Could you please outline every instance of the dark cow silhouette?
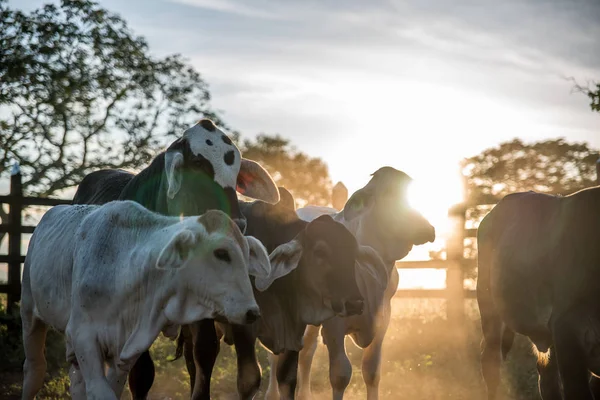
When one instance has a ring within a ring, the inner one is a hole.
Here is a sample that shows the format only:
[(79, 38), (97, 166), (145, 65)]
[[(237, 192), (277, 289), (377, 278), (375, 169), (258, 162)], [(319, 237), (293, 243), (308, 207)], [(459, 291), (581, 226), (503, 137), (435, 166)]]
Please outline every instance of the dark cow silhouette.
[(510, 349), (516, 332), (529, 337), (538, 351), (539, 390), (543, 399), (561, 399), (561, 389), (566, 400), (585, 400), (594, 398), (588, 381), (589, 373), (600, 374), (600, 311), (598, 297), (600, 290), (600, 247), (597, 242), (600, 235), (600, 187), (580, 191), (569, 196), (561, 197), (529, 192), (508, 195), (482, 220), (478, 232), (479, 267), (477, 289), (477, 296), (484, 338), (481, 357), (482, 371), (487, 387), (487, 399), (495, 399), (500, 379), (500, 363)]

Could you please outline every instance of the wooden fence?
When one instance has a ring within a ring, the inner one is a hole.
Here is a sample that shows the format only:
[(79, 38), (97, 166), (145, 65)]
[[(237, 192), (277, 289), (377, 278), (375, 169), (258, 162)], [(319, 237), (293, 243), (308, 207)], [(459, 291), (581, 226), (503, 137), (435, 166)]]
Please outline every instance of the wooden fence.
[(31, 205), (46, 206), (53, 206), (61, 204), (70, 204), (71, 200), (30, 197), (23, 196), (22, 187), (22, 178), (18, 168), (14, 168), (10, 178), (10, 193), (6, 196), (0, 196), (0, 208), (4, 203), (9, 205), (8, 223), (4, 220), (0, 226), (0, 234), (8, 234), (8, 254), (4, 255), (0, 255), (0, 263), (7, 263), (8, 267), (8, 276), (7, 283), (0, 285), (0, 293), (7, 293), (7, 308), (12, 309), (20, 299), (21, 287), (21, 265), (24, 261), (25, 257), (21, 255), (22, 234), (31, 234), (36, 226), (24, 226), (22, 223), (22, 212), (23, 208)]
[(398, 261), (395, 266), (402, 269), (429, 268), (446, 270), (446, 289), (399, 289), (394, 297), (411, 298), (442, 298), (446, 300), (446, 307), (447, 319), (458, 322), (462, 321), (464, 314), (464, 300), (470, 298), (476, 298), (476, 290), (465, 289), (464, 284), (466, 270), (476, 268), (476, 260), (464, 258), (464, 243), (466, 238), (475, 238), (477, 229), (466, 229), (466, 214), (468, 207), (464, 205), (456, 205), (449, 210), (448, 216), (452, 222), (453, 227), (451, 236), (446, 240), (446, 259), (422, 261)]
[[(447, 242), (447, 260), (414, 261), (398, 262), (397, 268), (430, 268), (447, 270), (447, 287), (443, 289), (399, 289), (396, 297), (427, 298), (447, 298), (447, 311), (449, 319), (460, 319), (463, 314), (463, 299), (474, 297), (474, 291), (464, 290), (464, 271), (473, 266), (474, 260), (463, 259), (463, 245), (465, 237), (475, 236), (475, 230), (465, 230), (465, 211), (464, 207), (457, 206), (450, 212), (449, 217), (454, 218), (458, 227), (456, 235)], [(8, 233), (8, 254), (0, 256), (0, 263), (8, 263), (8, 276), (7, 283), (0, 285), (0, 293), (7, 293), (7, 307), (12, 309), (20, 299), (21, 285), (21, 266), (26, 256), (21, 255), (22, 249), (22, 234), (32, 234), (36, 226), (23, 226), (22, 221), (22, 214), (23, 208), (33, 205), (44, 206), (53, 206), (61, 204), (70, 204), (72, 200), (31, 197), (23, 196), (21, 175), (17, 168), (10, 178), (10, 195), (0, 196), (0, 205), (9, 204), (9, 211), (8, 222), (3, 220), (0, 226), (0, 234)], [(348, 195), (347, 189), (340, 182), (333, 192), (335, 203), (338, 208), (342, 208)]]
[[(464, 299), (475, 298), (475, 291), (464, 289), (464, 283), (465, 271), (475, 267), (477, 260), (464, 258), (464, 241), (468, 238), (475, 238), (477, 229), (466, 229), (466, 214), (468, 207), (464, 205), (457, 205), (449, 210), (448, 216), (453, 221), (454, 227), (452, 236), (446, 241), (446, 260), (412, 261), (398, 261), (395, 266), (404, 269), (418, 269), (429, 268), (446, 270), (446, 289), (399, 289), (395, 297), (408, 298), (441, 298), (446, 299), (447, 309), (447, 319), (457, 321), (461, 321), (464, 316)], [(61, 204), (70, 204), (71, 200), (30, 197), (23, 196), (22, 189), (22, 177), (17, 168), (10, 178), (10, 193), (6, 196), (0, 196), (0, 205), (9, 204), (9, 211), (8, 224), (4, 220), (0, 226), (0, 234), (9, 233), (8, 255), (0, 255), (0, 263), (8, 263), (8, 279), (6, 284), (0, 284), (0, 293), (7, 293), (7, 306), (12, 309), (19, 300), (21, 289), (21, 266), (25, 257), (21, 255), (22, 234), (31, 234), (36, 226), (22, 226), (22, 211), (24, 207), (33, 205), (46, 206), (53, 206)], [(332, 195), (332, 200), (338, 209), (342, 208), (348, 196), (348, 191), (340, 181), (334, 188)], [(597, 165), (597, 180), (600, 185), (600, 158)]]

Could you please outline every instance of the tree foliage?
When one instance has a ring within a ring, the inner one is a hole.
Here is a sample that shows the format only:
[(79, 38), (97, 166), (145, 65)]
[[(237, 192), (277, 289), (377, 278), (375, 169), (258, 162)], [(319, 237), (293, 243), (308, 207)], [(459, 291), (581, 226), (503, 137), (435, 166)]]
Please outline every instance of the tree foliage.
[[(148, 164), (162, 147), (201, 117), (210, 117), (221, 126), (225, 125), (211, 108), (208, 87), (197, 71), (178, 55), (159, 58), (151, 56), (146, 41), (132, 32), (124, 20), (90, 0), (63, 0), (58, 4), (48, 4), (29, 13), (9, 8), (5, 0), (0, 0), (0, 178), (6, 178), (13, 162), (20, 163), (24, 190), (29, 195), (51, 196), (64, 189), (77, 185), (87, 173), (104, 168), (138, 169)], [(263, 163), (279, 184), (285, 186), (302, 202), (329, 204), (331, 186), (326, 165), (321, 161), (296, 150), (289, 141), (278, 136), (259, 135), (255, 140), (239, 141), (239, 133), (234, 133), (245, 156)], [(0, 208), (0, 217), (6, 214)]]
[(570, 78), (574, 85), (573, 90), (585, 94), (590, 100), (590, 106), (591, 110), (596, 112), (600, 112), (600, 82), (593, 83), (589, 83), (585, 86), (579, 84), (574, 80), (576, 79)]
[(596, 83), (595, 88), (591, 88), (586, 91), (587, 96), (590, 98), (590, 106), (593, 111), (600, 112), (600, 83)]
[(496, 147), (490, 148), (475, 156), (463, 160), (462, 164), (467, 181), (468, 201), (473, 204), (495, 203), (507, 194), (514, 192), (531, 190), (552, 194), (565, 195), (596, 184), (596, 162), (598, 158), (598, 150), (591, 148), (585, 143), (570, 143), (562, 139), (547, 140), (528, 144), (518, 139), (503, 143)]
[(253, 140), (246, 139), (239, 145), (244, 157), (260, 162), (272, 176), (278, 185), (287, 188), (294, 196), (297, 202), (301, 206), (305, 204), (328, 205), (331, 200), (331, 183), (327, 166), (321, 159), (311, 157), (304, 153), (299, 151), (291, 145), (289, 140), (277, 135), (270, 135), (260, 134)]
[(179, 135), (184, 129), (203, 116), (219, 120), (209, 105), (210, 95), (206, 84), (197, 71), (178, 55), (159, 58), (151, 56), (146, 41), (132, 33), (123, 19), (88, 0), (62, 0), (59, 5), (48, 4), (27, 14), (7, 6), (6, 0), (0, 0), (0, 177), (5, 177), (14, 161), (19, 163), (24, 177), (23, 186), (26, 193), (49, 196), (62, 189), (76, 185), (88, 172), (103, 168), (135, 169), (146, 164), (167, 141), (168, 136)]

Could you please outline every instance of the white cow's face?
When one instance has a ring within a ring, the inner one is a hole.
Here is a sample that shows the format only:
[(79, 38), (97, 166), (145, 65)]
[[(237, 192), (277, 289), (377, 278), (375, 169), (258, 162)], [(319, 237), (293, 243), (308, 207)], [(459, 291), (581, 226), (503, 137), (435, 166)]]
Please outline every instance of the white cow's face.
[[(225, 213), (212, 210), (199, 217), (186, 218), (181, 223), (181, 229), (165, 247), (161, 252), (156, 267), (164, 269), (175, 269), (177, 278), (176, 290), (177, 304), (186, 305), (168, 308), (167, 312), (169, 320), (179, 324), (190, 323), (199, 319), (199, 314), (204, 318), (212, 318), (238, 324), (253, 323), (260, 315), (248, 274), (251, 265), (258, 269), (270, 270), (266, 249), (254, 246), (250, 248), (247, 241), (242, 235), (239, 229)], [(267, 265), (256, 266), (256, 262)]]

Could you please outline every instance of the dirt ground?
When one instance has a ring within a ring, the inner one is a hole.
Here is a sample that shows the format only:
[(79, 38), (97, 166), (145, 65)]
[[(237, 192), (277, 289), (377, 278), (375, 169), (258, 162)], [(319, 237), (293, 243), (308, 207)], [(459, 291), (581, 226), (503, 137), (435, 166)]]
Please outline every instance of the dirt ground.
[[(454, 399), (477, 400), (485, 398), (485, 389), (479, 370), (480, 329), (475, 301), (466, 302), (467, 320), (456, 329), (444, 319), (444, 300), (398, 300), (393, 303), (394, 314), (384, 344), (380, 399), (434, 400), (439, 399)], [(538, 399), (534, 357), (529, 342), (519, 336), (502, 370), (502, 384), (499, 400), (529, 400)], [(154, 358), (157, 364), (157, 378), (150, 394), (151, 400), (184, 399), (190, 397), (183, 360), (172, 362), (166, 360), (173, 352), (173, 344), (162, 338), (153, 347)], [(215, 369), (212, 382), (212, 399), (237, 399), (235, 388), (235, 358), (233, 349), (224, 344)], [(319, 345), (313, 365), (311, 389), (315, 400), (331, 399), (328, 377), (327, 353), (324, 346)], [(348, 400), (365, 399), (366, 394), (360, 368), (361, 351), (348, 338), (346, 344), (353, 367), (353, 377), (344, 397)], [(47, 379), (47, 387), (40, 398), (68, 398), (68, 379), (63, 373)], [(5, 399), (19, 398), (21, 373), (8, 373), (0, 377), (0, 398)], [(263, 371), (263, 382), (257, 399), (262, 399), (269, 371), (265, 351), (260, 347), (258, 351)], [(123, 399), (130, 399), (129, 393), (124, 393)]]

